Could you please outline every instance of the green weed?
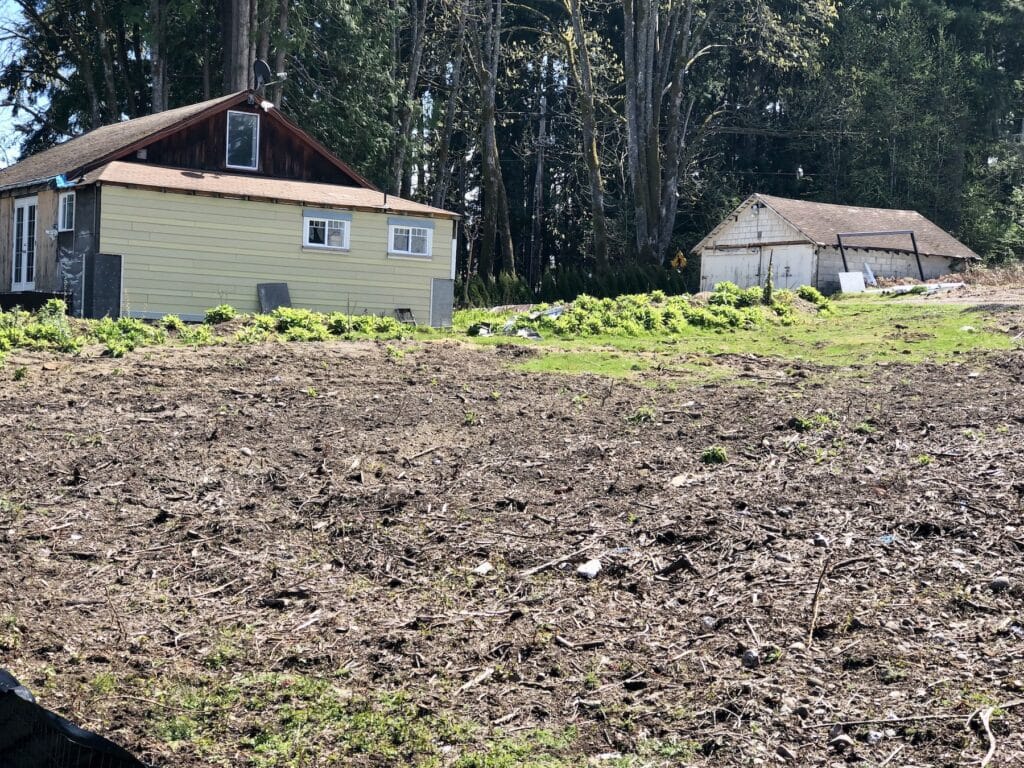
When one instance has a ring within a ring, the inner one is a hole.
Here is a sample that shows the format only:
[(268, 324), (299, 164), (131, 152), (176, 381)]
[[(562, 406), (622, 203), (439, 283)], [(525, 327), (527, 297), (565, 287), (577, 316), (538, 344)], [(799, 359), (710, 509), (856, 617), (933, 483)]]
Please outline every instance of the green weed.
[(226, 304), (222, 304), (207, 310), (204, 317), (204, 323), (211, 325), (223, 323), (234, 319), (238, 314), (234, 307)]
[(722, 446), (712, 446), (704, 450), (701, 454), (701, 459), (702, 463), (710, 465), (717, 465), (726, 463), (728, 459), (727, 451)]

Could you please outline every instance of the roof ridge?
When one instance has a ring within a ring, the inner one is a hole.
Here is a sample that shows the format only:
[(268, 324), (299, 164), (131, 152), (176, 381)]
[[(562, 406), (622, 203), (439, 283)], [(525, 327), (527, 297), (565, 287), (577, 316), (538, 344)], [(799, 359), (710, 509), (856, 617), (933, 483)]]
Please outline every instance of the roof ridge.
[(761, 193), (755, 193), (758, 198), (775, 200), (819, 206), (825, 206), (848, 209), (857, 209), (869, 211), (875, 211), (884, 212), (888, 214), (897, 213), (906, 213), (915, 215), (922, 218), (927, 218), (918, 211), (911, 209), (903, 209), (836, 203), (805, 199), (795, 198), (790, 198), (774, 195), (769, 195)]

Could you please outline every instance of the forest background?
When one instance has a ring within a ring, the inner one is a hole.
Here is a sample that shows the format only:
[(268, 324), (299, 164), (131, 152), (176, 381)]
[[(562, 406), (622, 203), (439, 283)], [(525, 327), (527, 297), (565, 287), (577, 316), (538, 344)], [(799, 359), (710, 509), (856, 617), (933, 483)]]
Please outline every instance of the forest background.
[(696, 290), (697, 260), (688, 250), (748, 193), (757, 192), (836, 203), (918, 210), (996, 264), (1024, 258), (1024, 4), (1017, 0), (455, 0), (6, 0), (0, 90), (17, 153), (23, 156), (107, 123), (208, 99), (252, 86), (252, 61), (259, 56), (288, 79), (267, 89), (267, 98), (383, 189), (463, 214), (458, 265), (463, 299), (474, 305), (658, 289)]

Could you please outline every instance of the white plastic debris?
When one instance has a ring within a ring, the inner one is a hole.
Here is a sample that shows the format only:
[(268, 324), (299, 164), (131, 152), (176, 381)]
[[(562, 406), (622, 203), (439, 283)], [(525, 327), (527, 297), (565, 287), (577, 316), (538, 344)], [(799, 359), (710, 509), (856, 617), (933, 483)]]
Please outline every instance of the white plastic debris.
[(596, 577), (602, 568), (601, 562), (596, 559), (591, 559), (580, 565), (577, 569), (577, 574), (588, 579), (592, 579)]
[(473, 569), (473, 573), (477, 575), (483, 576), (489, 573), (495, 569), (489, 561), (485, 561), (480, 563), (477, 567)]

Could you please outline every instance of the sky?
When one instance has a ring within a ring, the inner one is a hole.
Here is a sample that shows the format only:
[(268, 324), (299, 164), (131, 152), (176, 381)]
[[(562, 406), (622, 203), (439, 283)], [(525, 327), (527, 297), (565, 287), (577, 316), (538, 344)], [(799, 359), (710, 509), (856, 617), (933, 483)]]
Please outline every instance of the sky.
[[(18, 160), (18, 138), (14, 128), (11, 107), (0, 104), (0, 167), (4, 167)], [(18, 16), (16, 8), (11, 0), (0, 0), (0, 26), (4, 26)], [(5, 100), (6, 94), (0, 93), (0, 101)]]

